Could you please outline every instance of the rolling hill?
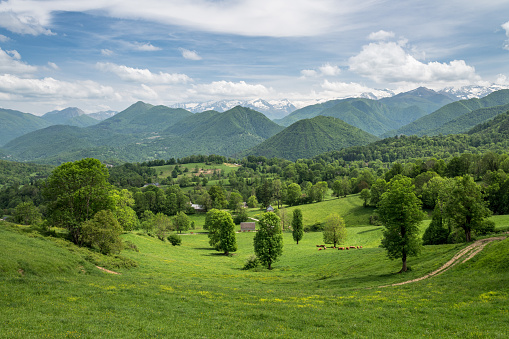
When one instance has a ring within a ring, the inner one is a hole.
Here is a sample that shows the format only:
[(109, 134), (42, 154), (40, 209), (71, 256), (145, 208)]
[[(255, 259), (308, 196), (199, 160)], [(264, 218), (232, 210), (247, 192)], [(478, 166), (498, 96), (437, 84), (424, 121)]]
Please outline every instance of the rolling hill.
[(81, 109), (74, 107), (68, 107), (68, 108), (61, 110), (52, 111), (47, 113), (42, 116), (43, 119), (47, 121), (52, 125), (67, 125), (81, 127), (85, 127), (94, 125), (98, 123), (99, 121), (85, 114)]
[(475, 98), (466, 100), (457, 101), (446, 105), (432, 113), (421, 118), (407, 125), (384, 134), (383, 137), (398, 135), (402, 134), (407, 135), (416, 135), (421, 136), (433, 131), (461, 116), (472, 112), (479, 109), (509, 104), (509, 89), (504, 89), (492, 93), (487, 96), (480, 99)]
[(379, 139), (372, 135), (333, 117), (318, 116), (311, 119), (306, 119), (300, 120), (285, 129), (262, 143), (243, 153), (240, 155), (251, 155), (282, 158), (294, 161), (303, 158), (310, 158), (321, 153), (357, 145), (364, 145)]
[(27, 113), (6, 109), (0, 109), (0, 124), (1, 128), (0, 139), (0, 146), (4, 145), (11, 140), (30, 132), (50, 126), (51, 124), (40, 117)]

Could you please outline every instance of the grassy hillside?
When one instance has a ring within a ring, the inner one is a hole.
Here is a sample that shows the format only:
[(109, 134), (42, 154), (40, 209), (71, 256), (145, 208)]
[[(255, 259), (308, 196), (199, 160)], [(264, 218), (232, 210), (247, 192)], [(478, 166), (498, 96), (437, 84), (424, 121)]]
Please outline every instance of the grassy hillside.
[(331, 117), (318, 116), (314, 118), (301, 120), (293, 124), (282, 131), (246, 152), (241, 155), (251, 155), (282, 158), (290, 160), (294, 160), (313, 157), (318, 154), (351, 146), (367, 144), (376, 140), (376, 137), (365, 132), (342, 121)]
[(423, 117), (407, 125), (400, 128), (384, 134), (384, 137), (402, 134), (407, 135), (416, 135), (420, 136), (425, 135), (427, 131), (432, 131), (444, 125), (449, 122), (473, 111), (483, 108), (498, 106), (509, 104), (509, 90), (500, 90), (480, 99), (475, 98), (466, 100), (462, 100), (451, 103), (430, 114)]
[(50, 123), (37, 116), (27, 113), (23, 113), (18, 111), (6, 109), (0, 109), (0, 124), (1, 128), (0, 137), (0, 146), (4, 145), (10, 141), (20, 136), (33, 131), (49, 126)]
[(0, 222), (0, 294), (2, 317), (0, 332), (5, 338), (50, 337), (177, 337), (182, 338), (201, 337), (220, 338), (287, 337), (298, 338), (321, 337), (372, 337), (383, 338), (429, 336), (434, 337), (504, 337), (506, 333), (509, 287), (509, 277), (505, 259), (509, 249), (509, 240), (490, 245), (472, 260), (433, 278), (402, 286), (382, 288), (380, 286), (420, 277), (438, 268), (465, 245), (426, 246), (420, 256), (409, 260), (412, 271), (397, 275), (401, 262), (388, 260), (383, 249), (378, 247), (379, 227), (349, 227), (347, 245), (363, 245), (361, 250), (340, 251), (329, 249), (318, 252), (315, 245), (323, 243), (321, 233), (306, 233), (297, 246), (289, 233), (285, 233), (283, 255), (270, 272), (264, 269), (249, 271), (241, 270), (247, 257), (253, 253), (253, 233), (237, 233), (238, 252), (230, 257), (222, 256), (209, 247), (207, 235), (183, 235), (183, 245), (175, 248), (166, 242), (134, 233), (125, 234), (123, 238), (135, 244), (140, 252), (125, 251), (121, 254), (139, 262), (138, 267), (130, 270), (118, 269), (120, 275), (108, 274), (97, 269), (76, 252), (63, 249), (52, 241), (13, 232)]

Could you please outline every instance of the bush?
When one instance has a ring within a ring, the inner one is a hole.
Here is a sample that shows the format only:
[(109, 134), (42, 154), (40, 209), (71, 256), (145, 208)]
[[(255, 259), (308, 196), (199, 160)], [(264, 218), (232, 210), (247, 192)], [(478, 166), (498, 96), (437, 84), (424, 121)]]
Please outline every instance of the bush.
[(491, 233), (493, 233), (495, 230), (495, 224), (493, 221), (489, 220), (484, 220), (481, 224), (480, 226), (475, 229), (475, 234), (478, 235), (485, 235)]
[(122, 250), (123, 246), (120, 236), (122, 229), (111, 211), (107, 210), (97, 212), (94, 218), (84, 222), (81, 227), (81, 233), (79, 238), (80, 242), (89, 247), (97, 250), (103, 254), (118, 254)]
[(322, 232), (324, 228), (324, 225), (321, 223), (318, 222), (314, 224), (313, 225), (304, 227), (304, 231), (307, 232)]
[(181, 237), (179, 235), (175, 234), (170, 234), (167, 239), (173, 246), (180, 246), (182, 241)]
[(241, 209), (239, 213), (234, 217), (234, 223), (238, 225), (243, 222), (246, 222), (248, 219), (248, 215), (245, 209)]
[(260, 265), (260, 261), (258, 259), (255, 255), (250, 255), (252, 256), (248, 257), (244, 266), (242, 269), (245, 270), (247, 270), (255, 268), (259, 266)]

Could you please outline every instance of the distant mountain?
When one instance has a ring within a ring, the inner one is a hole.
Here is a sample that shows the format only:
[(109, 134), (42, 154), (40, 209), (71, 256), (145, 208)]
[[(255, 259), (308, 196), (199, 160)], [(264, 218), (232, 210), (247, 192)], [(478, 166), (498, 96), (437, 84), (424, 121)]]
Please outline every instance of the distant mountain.
[(115, 111), (109, 110), (107, 111), (102, 111), (88, 114), (88, 116), (100, 121), (105, 120), (113, 116), (119, 112)]
[(407, 135), (416, 135), (420, 136), (424, 135), (429, 131), (433, 131), (465, 114), (469, 113), (482, 108), (492, 107), (505, 105), (509, 103), (509, 89), (504, 89), (492, 93), (487, 96), (480, 99), (476, 98), (465, 100), (456, 101), (446, 105), (436, 111), (400, 128), (384, 134), (383, 137), (398, 135), (402, 134)]
[(188, 103), (172, 105), (171, 107), (178, 108), (182, 108), (195, 113), (213, 110), (215, 111), (222, 112), (229, 110), (237, 106), (247, 107), (262, 113), (272, 120), (274, 119), (281, 118), (296, 110), (296, 107), (289, 101), (287, 99), (267, 101), (260, 99), (255, 100), (228, 100), (214, 101), (202, 103)]
[(296, 122), (282, 131), (258, 145), (240, 154), (243, 155), (251, 155), (282, 158), (294, 161), (298, 159), (309, 158), (328, 151), (337, 150), (347, 147), (358, 145), (364, 145), (379, 139), (372, 135), (333, 117), (318, 116), (311, 119), (304, 119)]
[(79, 159), (83, 157), (95, 157), (101, 160), (115, 159), (123, 161), (134, 162), (165, 158), (175, 158), (198, 154), (217, 154), (229, 156), (252, 147), (260, 143), (283, 129), (261, 113), (248, 108), (236, 107), (223, 113), (209, 112), (194, 114), (184, 110), (152, 105), (138, 102), (122, 112), (96, 125), (84, 128), (60, 125), (53, 126), (35, 131), (22, 136), (5, 145), (4, 150), (20, 161), (34, 161), (50, 163), (57, 163)]
[(171, 126), (178, 121), (186, 117), (193, 115), (191, 112), (178, 108), (170, 108), (166, 106), (155, 106), (139, 101), (126, 109), (94, 126), (93, 129), (109, 130), (116, 133), (126, 134), (137, 133), (157, 133), (162, 131)]
[(331, 116), (340, 119), (373, 135), (380, 135), (391, 130), (396, 126), (403, 126), (435, 110), (452, 101), (451, 99), (434, 91), (422, 87), (417, 89), (391, 97), (375, 100), (359, 98), (353, 98), (338, 100), (334, 100), (302, 108), (279, 120), (274, 120), (279, 124), (286, 126), (301, 119), (310, 118), (320, 115), (327, 116)]
[(65, 125), (81, 127), (85, 127), (93, 125), (98, 123), (98, 120), (91, 117), (85, 114), (81, 109), (74, 107), (69, 107), (62, 110), (55, 110), (47, 113), (42, 116), (43, 119), (47, 121), (52, 125)]
[(30, 114), (8, 109), (0, 109), (0, 146), (4, 145), (10, 141), (24, 134), (49, 126), (51, 124), (40, 117)]
[(509, 89), (509, 86), (503, 85), (492, 84), (488, 86), (479, 86), (475, 85), (469, 86), (465, 86), (458, 88), (447, 87), (437, 92), (446, 95), (450, 97), (455, 101), (460, 100), (465, 100), (475, 98), (481, 98), (490, 94), (497, 91), (504, 89)]

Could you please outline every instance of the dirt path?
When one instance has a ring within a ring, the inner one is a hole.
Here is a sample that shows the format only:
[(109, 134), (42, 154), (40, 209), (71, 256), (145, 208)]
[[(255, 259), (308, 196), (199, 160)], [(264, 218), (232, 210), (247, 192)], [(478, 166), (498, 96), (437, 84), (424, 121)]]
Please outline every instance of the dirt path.
[(411, 283), (419, 281), (435, 276), (444, 272), (451, 268), (460, 263), (464, 263), (472, 258), (481, 251), (489, 243), (494, 241), (507, 239), (504, 235), (499, 237), (495, 237), (478, 240), (476, 241), (459, 252), (451, 259), (448, 262), (438, 269), (422, 277), (407, 281), (388, 285), (380, 286), (380, 288), (392, 286), (397, 286)]
[(95, 266), (99, 269), (103, 271), (108, 273), (113, 274), (119, 275), (120, 273), (109, 270), (102, 267), (97, 266)]

